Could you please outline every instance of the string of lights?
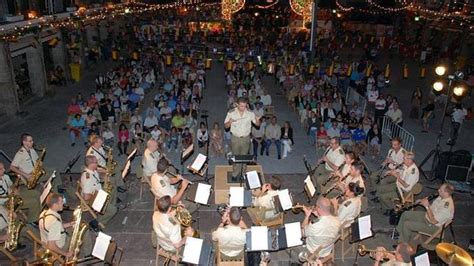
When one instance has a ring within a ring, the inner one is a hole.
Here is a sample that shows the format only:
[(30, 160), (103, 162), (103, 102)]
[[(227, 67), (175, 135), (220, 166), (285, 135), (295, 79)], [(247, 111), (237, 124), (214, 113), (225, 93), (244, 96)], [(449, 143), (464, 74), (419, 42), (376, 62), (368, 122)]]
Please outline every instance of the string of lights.
[(278, 0), (273, 3), (269, 5), (257, 5), (254, 7), (256, 7), (260, 9), (267, 9), (271, 8), (279, 3), (279, 0)]

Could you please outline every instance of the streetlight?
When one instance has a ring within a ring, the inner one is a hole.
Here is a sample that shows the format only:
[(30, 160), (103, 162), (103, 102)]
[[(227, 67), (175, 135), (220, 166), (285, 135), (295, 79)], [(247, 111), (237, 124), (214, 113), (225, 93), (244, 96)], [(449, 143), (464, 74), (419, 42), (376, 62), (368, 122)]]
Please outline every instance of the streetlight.
[(456, 86), (455, 88), (454, 86), (453, 93), (454, 95), (459, 97), (463, 96), (463, 95), (466, 90), (463, 86)]
[(442, 91), (444, 86), (442, 82), (438, 81), (439, 82), (435, 82), (433, 85), (433, 89), (437, 92), (438, 92), (438, 93)]
[(438, 65), (435, 69), (435, 73), (439, 76), (441, 76), (445, 75), (446, 71), (446, 67), (441, 65), (439, 67)]

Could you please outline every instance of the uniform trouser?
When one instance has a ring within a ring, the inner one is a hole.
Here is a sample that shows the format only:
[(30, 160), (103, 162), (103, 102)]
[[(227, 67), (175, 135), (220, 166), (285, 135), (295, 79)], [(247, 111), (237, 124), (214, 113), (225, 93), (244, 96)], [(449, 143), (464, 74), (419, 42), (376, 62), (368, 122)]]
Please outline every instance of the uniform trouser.
[[(95, 236), (92, 230), (86, 229), (83, 235), (80, 247), (80, 251), (78, 257), (78, 258), (82, 258), (91, 254), (95, 237)], [(71, 242), (71, 239), (73, 231), (71, 227), (66, 230), (68, 234), (66, 238), (66, 244), (64, 248), (64, 252), (65, 251), (69, 250)]]
[(97, 221), (105, 226), (115, 215), (116, 214), (118, 209), (117, 208), (115, 204), (111, 201), (108, 205), (103, 214), (99, 214), (97, 217)]
[(22, 209), (26, 209), (27, 211), (26, 217), (26, 222), (29, 223), (33, 222), (38, 221), (41, 211), (40, 196), (41, 195), (39, 191), (35, 189), (33, 189), (29, 190), (26, 186), (22, 185), (24, 186), (20, 186), (19, 191), (20, 197), (22, 198), (23, 204), (20, 208)]
[(388, 176), (381, 180), (381, 181), (379, 184), (375, 185), (374, 190), (376, 191), (377, 195), (384, 192), (391, 191), (391, 188), (397, 186), (395, 185), (396, 181), (396, 177), (392, 176)]
[[(374, 190), (376, 190), (379, 185), (381, 185), (394, 182), (394, 177), (392, 176), (383, 177), (383, 173), (381, 173), (382, 170), (372, 172), (369, 176), (369, 180), (371, 185)], [(379, 183), (377, 185), (377, 181), (379, 177), (379, 175), (381, 175), (381, 179)]]
[[(235, 155), (247, 155), (249, 154), (250, 146), (250, 138), (249, 136), (241, 137), (232, 136), (231, 140), (231, 144), (232, 154)], [(232, 177), (239, 177), (239, 175), (242, 175), (246, 173), (246, 164), (233, 164), (232, 175)]]
[(430, 234), (434, 233), (434, 232), (440, 228), (435, 225), (431, 224), (427, 222), (425, 217), (426, 211), (405, 211), (401, 216), (398, 224), (396, 228), (399, 234), (398, 242), (408, 242), (412, 240), (415, 236), (417, 231), (419, 231)]
[(392, 183), (388, 184), (380, 186), (377, 191), (377, 196), (378, 196), (383, 209), (388, 210), (388, 209), (392, 209), (394, 206), (393, 199), (399, 198), (396, 184)]
[(314, 174), (315, 180), (316, 178), (317, 189), (321, 192), (323, 188), (323, 186), (322, 184), (326, 182), (329, 178), (329, 176), (331, 172), (329, 171), (325, 168), (325, 164), (320, 164), (316, 169)]

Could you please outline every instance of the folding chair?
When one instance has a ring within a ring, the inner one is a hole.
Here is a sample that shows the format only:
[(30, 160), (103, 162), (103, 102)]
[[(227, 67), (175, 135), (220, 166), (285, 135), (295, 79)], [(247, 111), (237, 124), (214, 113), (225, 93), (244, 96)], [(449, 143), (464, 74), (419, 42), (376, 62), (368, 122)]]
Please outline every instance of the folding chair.
[[(338, 236), (332, 243), (324, 247), (321, 246), (316, 249), (313, 253), (306, 257), (306, 261), (302, 264), (308, 266), (315, 264), (318, 259), (323, 265), (334, 265), (335, 256), (334, 253), (334, 247), (335, 243), (339, 240), (340, 236)], [(319, 254), (323, 248), (326, 248), (330, 246), (332, 246), (332, 248), (330, 254), (324, 257), (320, 257)]]
[(342, 260), (344, 263), (344, 259), (347, 254), (351, 251), (354, 253), (356, 249), (354, 242), (353, 244), (349, 243), (349, 245), (347, 249), (345, 248), (345, 244), (346, 240), (350, 240), (351, 234), (352, 236), (351, 225), (350, 227), (351, 222), (347, 221), (341, 225), (341, 234), (339, 239), (341, 243), (341, 252)]
[(174, 262), (174, 265), (177, 266), (181, 260), (182, 259), (178, 252), (181, 250), (177, 249), (173, 254), (173, 252), (167, 251), (160, 247), (157, 242), (156, 253), (155, 266), (159, 266), (159, 258), (161, 257), (165, 259), (163, 265), (168, 265), (171, 263), (169, 262)]
[(223, 258), (221, 253), (220, 250), (218, 241), (216, 241), (214, 242), (215, 248), (215, 252), (216, 266), (241, 266), (245, 265), (245, 259), (244, 252), (242, 252), (241, 256), (235, 258), (229, 259)]
[[(77, 183), (75, 195), (77, 196), (80, 201), (81, 205), (81, 210), (84, 211), (88, 211), (95, 220), (97, 220), (97, 214), (92, 208), (89, 204), (82, 196), (82, 188), (80, 182), (78, 181)], [(104, 229), (106, 227), (101, 223), (99, 222), (98, 224), (100, 228)]]
[(431, 244), (431, 243), (434, 239), (438, 239), (441, 240), (438, 242), (441, 242), (444, 237), (444, 233), (446, 228), (452, 223), (452, 220), (448, 220), (445, 224), (437, 229), (433, 234), (431, 234), (424, 232), (418, 231), (416, 236), (415, 236), (414, 240), (418, 240), (423, 236), (429, 237), (426, 240), (421, 243), (422, 247), (428, 250), (435, 250), (436, 244), (438, 244), (439, 243)]
[(32, 261), (28, 261), (27, 260), (26, 265), (45, 265), (46, 261), (52, 265), (54, 265), (56, 261), (57, 262), (61, 265), (65, 265), (65, 261), (62, 257), (62, 256), (52, 251), (45, 246), (43, 244), (39, 238), (30, 230), (29, 231), (28, 229), (27, 234), (31, 239), (33, 242), (33, 255), (34, 259)]
[(402, 205), (407, 204), (405, 203), (412, 204), (414, 201), (414, 196), (420, 194), (423, 188), (423, 186), (419, 183), (418, 183), (413, 186), (412, 190), (408, 192), (404, 192), (397, 186), (398, 191), (400, 196), (400, 200)]

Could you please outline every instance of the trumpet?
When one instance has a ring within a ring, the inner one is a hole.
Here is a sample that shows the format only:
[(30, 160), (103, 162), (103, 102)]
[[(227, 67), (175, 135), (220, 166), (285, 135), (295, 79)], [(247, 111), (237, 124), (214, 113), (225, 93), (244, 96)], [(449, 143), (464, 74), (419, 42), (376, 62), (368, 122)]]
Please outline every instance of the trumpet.
[(368, 254), (371, 258), (375, 258), (375, 254), (378, 252), (382, 252), (383, 253), (383, 257), (384, 259), (388, 259), (388, 256), (394, 254), (394, 251), (390, 251), (371, 249), (367, 249), (365, 245), (361, 244), (360, 244), (357, 250), (357, 251), (360, 256), (364, 256)]
[(311, 206), (308, 206), (297, 203), (291, 208), (291, 209), (293, 213), (298, 214), (302, 212), (305, 207), (311, 209), (311, 210), (315, 209)]

